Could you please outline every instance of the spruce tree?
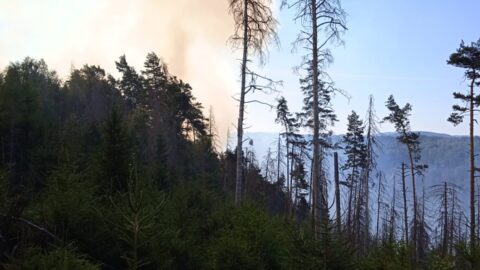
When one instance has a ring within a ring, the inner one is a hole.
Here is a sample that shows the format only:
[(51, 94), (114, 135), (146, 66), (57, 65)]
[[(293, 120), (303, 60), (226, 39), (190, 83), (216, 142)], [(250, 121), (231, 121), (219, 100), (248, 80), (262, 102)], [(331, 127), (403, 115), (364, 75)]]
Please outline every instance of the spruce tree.
[(114, 105), (110, 117), (106, 122), (103, 129), (103, 144), (100, 156), (100, 182), (107, 192), (123, 192), (127, 191), (129, 175), (130, 153), (130, 149), (127, 135), (122, 116), (117, 107)]
[(352, 241), (358, 242), (360, 240), (359, 235), (360, 231), (359, 228), (366, 223), (365, 218), (365, 198), (366, 194), (363, 192), (366, 190), (364, 181), (361, 181), (360, 176), (367, 166), (366, 157), (367, 159), (367, 149), (364, 140), (364, 129), (363, 122), (354, 110), (348, 117), (347, 133), (343, 137), (342, 143), (343, 142), (347, 159), (342, 169), (348, 172), (347, 176), (347, 180), (350, 191), (349, 192), (347, 220), (347, 230), (349, 233)]

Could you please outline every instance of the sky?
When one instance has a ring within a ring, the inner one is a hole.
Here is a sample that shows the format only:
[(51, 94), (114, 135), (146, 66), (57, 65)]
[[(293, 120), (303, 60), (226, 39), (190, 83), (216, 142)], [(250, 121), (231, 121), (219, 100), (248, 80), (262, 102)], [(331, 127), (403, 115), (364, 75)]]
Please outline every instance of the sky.
[[(232, 97), (238, 90), (239, 54), (228, 46), (227, 40), (232, 31), (232, 19), (229, 13), (227, 0), (42, 0), (0, 0), (0, 68), (5, 67), (9, 62), (21, 60), (25, 57), (44, 58), (50, 68), (55, 69), (64, 80), (73, 66), (78, 68), (87, 63), (100, 65), (113, 75), (117, 75), (114, 64), (120, 55), (125, 54), (129, 62), (140, 70), (146, 54), (154, 51), (167, 62), (172, 73), (192, 84), (194, 93), (207, 109), (213, 107), (220, 135), (224, 140), (228, 129), (234, 133), (238, 107)], [(462, 70), (447, 65), (446, 61), (463, 40), (470, 42), (480, 38), (479, 0), (387, 0), (343, 0), (342, 4), (347, 13), (348, 30), (343, 37), (344, 45), (331, 47), (336, 61), (327, 69), (337, 87), (347, 92), (351, 99), (338, 95), (334, 98), (334, 107), (340, 121), (332, 128), (336, 134), (345, 132), (347, 115), (353, 110), (364, 116), (370, 94), (374, 95), (377, 114), (380, 118), (387, 114), (384, 103), (392, 93), (400, 104), (411, 103), (413, 107), (411, 121), (413, 129), (461, 135), (468, 133), (465, 124), (455, 127), (446, 121), (454, 103), (452, 91), (465, 91), (466, 87)], [(302, 98), (297, 77), (292, 70), (301, 62), (302, 50), (292, 53), (292, 43), (300, 27), (292, 21), (293, 11), (281, 9), (277, 0), (273, 7), (280, 23), (279, 27), (280, 47), (271, 46), (267, 64), (259, 72), (284, 83), (279, 94), (287, 98), (292, 111), (301, 111)], [(275, 111), (263, 105), (248, 105), (246, 124), (249, 132), (277, 132), (281, 128), (274, 123)], [(252, 97), (273, 104), (278, 95), (264, 96), (259, 94)], [(393, 131), (393, 126), (382, 124), (381, 131)]]

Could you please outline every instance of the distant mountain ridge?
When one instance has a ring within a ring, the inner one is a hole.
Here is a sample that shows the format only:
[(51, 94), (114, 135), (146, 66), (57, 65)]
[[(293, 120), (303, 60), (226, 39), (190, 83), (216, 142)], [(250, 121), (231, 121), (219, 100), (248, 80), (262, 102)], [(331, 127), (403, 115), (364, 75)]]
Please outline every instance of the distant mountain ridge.
[[(468, 182), (469, 166), (468, 150), (469, 140), (469, 136), (443, 134), (434, 132), (420, 131), (421, 153), (420, 164), (427, 164), (429, 167), (423, 176), (418, 178), (417, 184), (420, 189), (424, 185), (427, 187), (438, 184), (445, 181), (455, 183), (463, 188), (464, 193), (469, 190)], [(399, 169), (402, 162), (408, 163), (408, 157), (406, 147), (399, 143), (396, 138), (397, 133), (391, 132), (377, 134), (377, 140), (381, 147), (376, 150), (378, 154), (377, 163), (377, 170), (383, 172), (388, 182), (391, 186), (395, 176), (399, 180)], [(245, 137), (252, 140), (253, 145), (248, 147), (253, 148), (256, 154), (257, 159), (261, 164), (270, 147), (272, 151), (276, 151), (278, 135), (277, 133), (257, 132), (248, 132)], [(475, 136), (475, 150), (478, 154), (480, 150), (480, 137)], [(340, 163), (344, 163), (345, 159), (343, 153), (343, 149), (338, 149)], [(332, 142), (340, 142), (343, 135), (332, 135)], [(328, 159), (328, 163), (333, 167), (332, 161)], [(410, 187), (410, 181), (407, 182)]]

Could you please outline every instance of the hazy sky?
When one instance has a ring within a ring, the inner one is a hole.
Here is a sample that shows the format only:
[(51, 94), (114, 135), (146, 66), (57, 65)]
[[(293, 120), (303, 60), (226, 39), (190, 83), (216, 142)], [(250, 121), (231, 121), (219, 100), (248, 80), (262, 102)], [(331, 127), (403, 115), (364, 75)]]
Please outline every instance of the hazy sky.
[[(234, 129), (237, 107), (231, 96), (238, 89), (237, 74), (239, 70), (237, 57), (227, 45), (226, 41), (231, 31), (231, 18), (227, 11), (227, 0), (56, 0), (0, 0), (0, 66), (4, 67), (11, 61), (18, 61), (27, 56), (42, 58), (63, 77), (67, 76), (72, 66), (79, 67), (86, 63), (100, 65), (115, 75), (114, 62), (121, 54), (126, 54), (127, 59), (140, 70), (145, 55), (152, 50), (165, 59), (173, 73), (180, 76), (193, 85), (195, 94), (206, 107), (213, 105), (221, 135), (225, 136), (227, 127)], [(393, 94), (401, 104), (409, 101), (413, 106), (412, 125), (414, 129), (457, 134), (467, 134), (466, 126), (454, 127), (446, 121), (453, 103), (452, 90), (462, 91), (466, 88), (462, 71), (446, 65), (446, 59), (458, 46), (462, 39), (469, 43), (480, 38), (480, 1), (476, 0), (387, 0), (343, 0), (343, 5), (348, 14), (348, 30), (344, 37), (345, 45), (334, 49), (335, 61), (328, 71), (339, 87), (352, 95), (349, 101), (342, 96), (337, 96), (334, 102), (340, 121), (333, 130), (337, 133), (345, 132), (345, 118), (352, 109), (364, 116), (370, 93), (375, 96), (377, 113), (380, 117), (385, 115), (384, 103), (389, 94)], [(292, 12), (287, 10), (277, 11), (279, 17), (281, 45), (280, 49), (271, 48), (270, 60), (261, 72), (284, 81), (283, 95), (287, 98), (293, 111), (301, 109), (302, 98), (297, 79), (291, 69), (300, 62), (301, 51), (291, 54), (291, 44), (299, 28), (291, 21)], [(248, 107), (247, 124), (250, 131), (276, 131), (280, 128), (273, 121), (275, 113), (264, 106), (252, 105)], [(259, 96), (255, 96), (265, 101), (272, 101), (272, 97)], [(383, 131), (392, 131), (390, 126), (382, 125)]]

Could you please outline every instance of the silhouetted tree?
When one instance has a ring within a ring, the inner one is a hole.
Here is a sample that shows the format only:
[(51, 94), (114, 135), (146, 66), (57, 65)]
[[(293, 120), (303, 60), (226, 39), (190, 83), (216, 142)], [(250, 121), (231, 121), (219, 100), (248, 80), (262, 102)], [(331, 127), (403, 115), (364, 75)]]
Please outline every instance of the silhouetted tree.
[(377, 143), (376, 136), (378, 135), (379, 131), (377, 123), (379, 122), (378, 118), (375, 111), (374, 104), (374, 99), (372, 95), (370, 95), (369, 100), (369, 106), (367, 112), (365, 127), (366, 131), (365, 137), (366, 143), (366, 166), (362, 176), (365, 186), (365, 217), (364, 236), (363, 243), (365, 251), (368, 247), (368, 244), (370, 232), (370, 205), (369, 201), (370, 197), (370, 181), (371, 175), (373, 171), (376, 167), (377, 150), (381, 146)]
[(410, 171), (412, 182), (413, 210), (413, 229), (412, 236), (413, 261), (416, 262), (417, 254), (416, 243), (417, 245), (417, 224), (419, 216), (418, 215), (417, 202), (415, 177), (421, 167), (416, 164), (420, 159), (420, 147), (419, 134), (411, 131), (409, 118), (412, 107), (408, 102), (402, 109), (397, 103), (391, 94), (386, 103), (386, 107), (391, 113), (383, 119), (386, 121), (391, 122), (394, 126), (398, 134), (397, 140), (406, 146), (407, 148), (410, 165)]
[[(340, 40), (341, 33), (346, 29), (345, 24), (345, 14), (340, 4), (340, 0), (332, 0), (322, 1), (312, 0), (288, 1), (284, 0), (282, 3), (290, 8), (296, 8), (295, 20), (299, 20), (303, 28), (298, 37), (296, 43), (307, 48), (308, 54), (304, 57), (303, 64), (306, 67), (307, 75), (304, 79), (305, 88), (310, 93), (306, 95), (312, 106), (305, 105), (311, 110), (311, 119), (313, 123), (313, 156), (312, 177), (313, 181), (312, 190), (313, 220), (315, 236), (321, 235), (325, 236), (329, 220), (327, 200), (327, 181), (320, 176), (325, 174), (321, 172), (321, 155), (320, 130), (322, 130), (321, 124), (320, 115), (324, 114), (321, 110), (326, 109), (324, 105), (329, 103), (328, 99), (325, 100), (325, 90), (331, 89), (325, 79), (326, 75), (323, 70), (331, 60), (330, 52), (327, 48), (327, 44), (332, 41)], [(324, 38), (320, 37), (323, 32)]]
[[(238, 207), (241, 199), (242, 163), (242, 152), (243, 136), (244, 114), (246, 101), (245, 97), (247, 93), (262, 88), (255, 83), (258, 76), (250, 71), (247, 66), (251, 56), (258, 55), (263, 60), (269, 42), (273, 40), (277, 40), (277, 36), (276, 32), (277, 22), (273, 16), (270, 6), (271, 0), (229, 0), (229, 9), (233, 16), (234, 20), (234, 33), (230, 38), (233, 47), (242, 50), (241, 79), (241, 83), (239, 103), (239, 111), (237, 127), (237, 149), (235, 203)], [(247, 77), (250, 74), (252, 78), (252, 82), (247, 87)]]
[(353, 111), (348, 117), (347, 131), (343, 138), (343, 143), (345, 146), (345, 154), (347, 159), (342, 167), (343, 170), (349, 171), (347, 178), (349, 189), (348, 207), (347, 216), (347, 231), (349, 232), (351, 240), (357, 245), (359, 245), (360, 235), (360, 227), (365, 225), (365, 187), (365, 183), (364, 179), (360, 179), (361, 173), (365, 170), (367, 165), (366, 161), (367, 155), (364, 137), (364, 126), (363, 122), (355, 111)]
[(466, 105), (454, 105), (453, 108), (454, 111), (451, 115), (448, 120), (449, 121), (456, 125), (462, 122), (465, 115), (468, 114), (469, 118), (470, 154), (470, 227), (470, 249), (472, 253), (476, 245), (475, 240), (475, 229), (476, 225), (475, 218), (475, 171), (477, 170), (475, 166), (474, 139), (474, 122), (476, 121), (474, 117), (475, 106), (480, 105), (480, 97), (474, 92), (474, 87), (480, 85), (480, 38), (477, 42), (473, 42), (469, 45), (467, 45), (462, 41), (456, 52), (450, 55), (447, 64), (457, 67), (465, 69), (465, 76), (469, 81), (469, 90), (468, 94), (464, 94), (457, 92), (453, 93), (454, 98), (459, 100)]

